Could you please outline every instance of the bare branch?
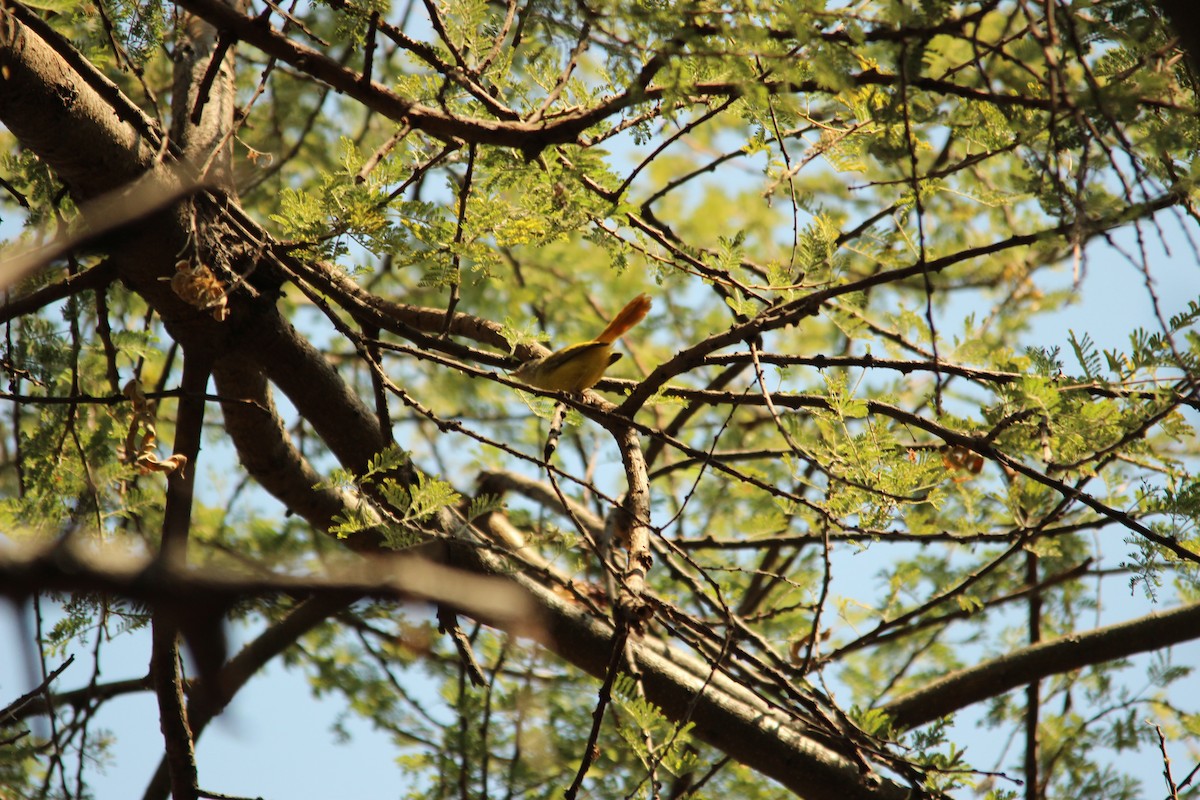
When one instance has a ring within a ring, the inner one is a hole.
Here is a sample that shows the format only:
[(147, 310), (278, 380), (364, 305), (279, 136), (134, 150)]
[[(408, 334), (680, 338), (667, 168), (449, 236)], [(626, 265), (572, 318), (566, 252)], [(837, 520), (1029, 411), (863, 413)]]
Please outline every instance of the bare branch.
[(1200, 602), (1164, 612), (1030, 646), (976, 666), (946, 676), (883, 706), (882, 710), (888, 714), (899, 729), (906, 729), (926, 724), (967, 706), (1045, 677), (1200, 638)]

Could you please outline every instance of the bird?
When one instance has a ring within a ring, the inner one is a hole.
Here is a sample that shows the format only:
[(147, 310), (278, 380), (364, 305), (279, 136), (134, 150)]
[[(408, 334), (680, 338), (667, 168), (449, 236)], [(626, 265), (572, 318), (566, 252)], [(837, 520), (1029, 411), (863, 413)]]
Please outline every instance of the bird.
[(651, 298), (644, 293), (634, 298), (613, 318), (599, 335), (591, 340), (570, 345), (546, 356), (532, 359), (522, 364), (512, 373), (515, 378), (533, 387), (551, 391), (578, 393), (595, 385), (603, 376), (608, 367), (621, 358), (621, 354), (612, 352), (613, 343), (646, 316), (652, 304)]

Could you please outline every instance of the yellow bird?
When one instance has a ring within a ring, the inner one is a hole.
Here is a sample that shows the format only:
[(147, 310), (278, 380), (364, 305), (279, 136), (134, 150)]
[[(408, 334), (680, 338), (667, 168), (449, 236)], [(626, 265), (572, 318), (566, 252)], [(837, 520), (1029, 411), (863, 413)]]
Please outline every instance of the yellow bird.
[(580, 392), (593, 386), (602, 378), (607, 368), (621, 358), (621, 354), (612, 352), (613, 343), (646, 316), (651, 306), (651, 297), (642, 293), (626, 305), (596, 338), (590, 341), (574, 344), (554, 352), (547, 356), (527, 361), (513, 372), (513, 376), (531, 386), (552, 391)]

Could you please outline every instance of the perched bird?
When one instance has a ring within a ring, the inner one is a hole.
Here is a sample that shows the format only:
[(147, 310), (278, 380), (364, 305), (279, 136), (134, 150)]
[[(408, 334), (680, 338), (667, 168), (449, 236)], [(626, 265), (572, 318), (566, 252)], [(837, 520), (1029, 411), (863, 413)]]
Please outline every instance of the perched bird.
[(612, 352), (613, 343), (646, 316), (651, 306), (651, 298), (642, 293), (627, 304), (595, 339), (571, 345), (545, 356), (527, 361), (513, 372), (514, 377), (533, 387), (553, 391), (580, 392), (591, 387), (599, 381), (609, 366), (621, 358), (621, 354)]

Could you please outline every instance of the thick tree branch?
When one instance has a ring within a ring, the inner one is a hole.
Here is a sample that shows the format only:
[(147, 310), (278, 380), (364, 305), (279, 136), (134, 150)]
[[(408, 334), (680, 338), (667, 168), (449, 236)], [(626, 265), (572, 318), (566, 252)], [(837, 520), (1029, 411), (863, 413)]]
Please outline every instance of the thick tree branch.
[(627, 485), (623, 507), (612, 512), (618, 516), (616, 527), (620, 532), (617, 536), (626, 551), (627, 561), (622, 578), (623, 595), (620, 599), (620, 610), (631, 617), (627, 620), (637, 629), (641, 621), (652, 612), (644, 597), (647, 576), (654, 561), (650, 546), (650, 490), (645, 459), (637, 430), (632, 425), (622, 425), (611, 420), (607, 427), (617, 443), (625, 470)]
[[(232, 193), (234, 186), (231, 164), (236, 95), (235, 91), (233, 42), (204, 21), (184, 14), (180, 24), (182, 32), (174, 51), (174, 82), (172, 94), (171, 140), (178, 147), (181, 157), (197, 166), (203, 176)], [(241, 0), (223, 0), (223, 5), (238, 13), (246, 4)]]
[(5, 302), (0, 307), (0, 324), (3, 324), (83, 291), (100, 288), (108, 285), (117, 277), (111, 261), (105, 260), (96, 266), (74, 275), (68, 275), (60, 281), (42, 287), (27, 294), (11, 297), (5, 292)]
[(1002, 694), (1010, 690), (1046, 677), (1200, 638), (1200, 602), (1157, 613), (1126, 622), (1033, 645), (977, 666), (948, 675), (885, 705), (880, 709), (889, 715), (898, 729), (904, 730), (931, 722), (967, 706)]
[(311, 76), (383, 115), (397, 121), (404, 120), (413, 127), (445, 141), (456, 139), (468, 142), (514, 147), (532, 156), (549, 145), (574, 142), (582, 131), (619, 112), (642, 97), (641, 91), (630, 90), (590, 108), (576, 109), (533, 122), (463, 117), (404, 98), (377, 82), (364, 82), (360, 74), (341, 65), (317, 51), (292, 41), (267, 23), (266, 17), (249, 17), (226, 6), (219, 0), (181, 0), (179, 4), (216, 27)]
[[(0, 593), (18, 599), (42, 590), (102, 591), (169, 608), (194, 608), (198, 603), (227, 605), (246, 597), (281, 593), (326, 599), (331, 605), (358, 596), (443, 602), (460, 612), (521, 635), (533, 635), (571, 662), (594, 675), (603, 675), (611, 649), (612, 626), (529, 578), (516, 574), (513, 580), (481, 577), (409, 557), (369, 558), (356, 567), (317, 579), (257, 573), (248, 575), (210, 568), (167, 566), (136, 557), (82, 553), (70, 546), (0, 554)], [(700, 737), (777, 780), (804, 797), (844, 800), (908, 797), (907, 790), (861, 771), (844, 757), (811, 739), (797, 720), (715, 670), (650, 638), (633, 647), (650, 698), (675, 719), (695, 721)], [(263, 642), (259, 652), (237, 657), (217, 676), (217, 693), (200, 708), (227, 696), (252, 668), (287, 643)], [(309, 623), (327, 605), (315, 606), (303, 618)]]
[[(187, 640), (204, 686), (211, 687), (225, 658), (224, 609), (206, 600), (191, 608), (154, 607), (152, 613), (150, 673), (159, 708), (160, 725), (165, 743), (165, 758), (171, 793), (175, 800), (198, 798), (198, 776), (195, 758), (195, 741), (188, 718), (178, 646), (180, 632)], [(213, 53), (213, 31), (206, 25), (190, 25), (186, 35), (180, 37), (175, 69), (175, 102), (172, 137), (183, 146), (183, 154), (199, 164), (227, 149), (219, 143), (232, 124), (232, 55), (226, 64), (222, 47)], [(173, 451), (185, 459), (182, 467), (169, 473), (158, 559), (169, 568), (186, 566), (196, 476), (206, 404), (205, 394), (213, 362), (213, 350), (194, 341), (183, 343), (184, 358)], [(196, 60), (208, 57), (221, 66), (224, 80), (216, 86), (223, 101), (193, 124), (181, 105), (195, 94)], [(206, 265), (207, 254), (193, 242), (180, 265)], [(220, 160), (218, 172), (221, 184), (230, 185), (227, 158)]]
[[(870, 773), (865, 774), (848, 759), (813, 740), (802, 724), (730, 679), (683, 654), (647, 638), (639, 641), (633, 649), (648, 700), (662, 708), (672, 719), (696, 723), (695, 733), (712, 745), (780, 782), (797, 795), (815, 800), (855, 800), (859, 798), (913, 798), (921, 795)], [(595, 618), (521, 575), (514, 578), (531, 592), (548, 611), (549, 636), (562, 657), (596, 677), (603, 677), (611, 650), (612, 624)]]
[[(352, 501), (348, 496), (331, 488), (320, 488), (321, 478), (294, 445), (274, 404), (268, 383), (261, 370), (243, 358), (233, 356), (218, 360), (214, 367), (214, 378), (221, 398), (225, 428), (238, 452), (239, 460), (251, 476), (290, 511), (297, 514), (319, 530), (327, 530)], [(363, 544), (364, 536), (355, 536), (347, 544), (356, 548)], [(377, 537), (372, 539), (369, 549), (376, 549), (380, 543)]]
[[(194, 698), (189, 708), (189, 722), (193, 739), (198, 740), (208, 723), (219, 714), (243, 686), (269, 662), (290, 647), (305, 633), (349, 606), (360, 596), (350, 591), (312, 596), (300, 603), (279, 621), (271, 625), (227, 662), (217, 675), (214, 686), (207, 687)], [(154, 800), (168, 795), (170, 785), (168, 760), (164, 757), (148, 785), (143, 800)]]
[(321, 577), (291, 576), (262, 570), (249, 573), (216, 567), (190, 567), (123, 553), (87, 550), (70, 543), (0, 553), (0, 595), (17, 601), (42, 591), (104, 592), (119, 595), (179, 614), (201, 606), (226, 608), (246, 598), (280, 595), (344, 598), (365, 596), (403, 601), (443, 603), (458, 612), (525, 635), (536, 635), (539, 629), (538, 610), (524, 591), (500, 577), (489, 577), (445, 566), (415, 556), (379, 555), (359, 560), (348, 566), (328, 569)]
[[(196, 184), (179, 165), (162, 164), (156, 144), (162, 137), (148, 119), (129, 110), (137, 108), (125, 98), (110, 101), (111, 93), (96, 90), (96, 75), (79, 71), (73, 66), (83, 60), (63, 39), (33, 18), (28, 26), (23, 20), (30, 15), (19, 6), (0, 5), (0, 72), (4, 77), (0, 94), (0, 122), (43, 160), (70, 189), (77, 204), (104, 196), (106, 209), (120, 205), (120, 192), (129, 194), (128, 203), (136, 204), (139, 199), (166, 197), (178, 192), (190, 193)], [(223, 338), (221, 328), (209, 317), (181, 300), (162, 278), (171, 276), (178, 255), (187, 246), (191, 230), (191, 212), (187, 204), (176, 204), (144, 220), (134, 229), (123, 228), (101, 245), (109, 247), (116, 272), (158, 311), (174, 337), (195, 350), (218, 346)]]
[(313, 427), (341, 464), (359, 474), (365, 470), (369, 460), (383, 449), (386, 443), (374, 413), (342, 378), (332, 364), (313, 346), (299, 335), (276, 311), (252, 321), (246, 329), (242, 352), (288, 397), (302, 417)]
[[(190, 608), (155, 608), (152, 620), (151, 676), (158, 705), (172, 792), (176, 800), (190, 800), (197, 796), (197, 772), (193, 740), (187, 720), (178, 647), (178, 632), (187, 636), (201, 675), (211, 679), (224, 658), (225, 646), (221, 617), (215, 612), (209, 600)], [(206, 403), (204, 393), (210, 373), (207, 357), (189, 357), (185, 354), (182, 383), (183, 393), (179, 402), (173, 451), (186, 459), (181, 467), (169, 473), (158, 563), (173, 567), (185, 567), (194, 493), (195, 477)]]
[(197, 769), (195, 760), (194, 745), (188, 725), (186, 705), (184, 700), (176, 626), (173, 620), (156, 614), (152, 624), (152, 645), (151, 668), (154, 692), (158, 702), (160, 728), (163, 735), (171, 793), (175, 800), (194, 800), (197, 796)]
[(4, 75), (0, 95), (0, 120), (20, 141), (54, 167), (56, 174), (84, 198), (98, 196), (133, 182), (154, 163), (158, 150), (136, 125), (123, 121), (118, 111), (51, 44), (61, 44), (61, 39), (19, 4), (0, 3), (0, 74)]
[(1156, 0), (1156, 4), (1168, 19), (1171, 26), (1179, 37), (1181, 45), (1186, 53), (1194, 74), (1200, 75), (1200, 17), (1197, 16), (1195, 3), (1190, 0)]

